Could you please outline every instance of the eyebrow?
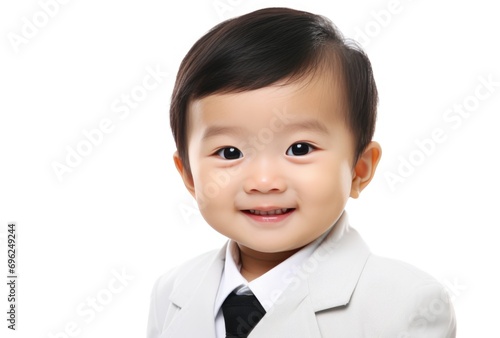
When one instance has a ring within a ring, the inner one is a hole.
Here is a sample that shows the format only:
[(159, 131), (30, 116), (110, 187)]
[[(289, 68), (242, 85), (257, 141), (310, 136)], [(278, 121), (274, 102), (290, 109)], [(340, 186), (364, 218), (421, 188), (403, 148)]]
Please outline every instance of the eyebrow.
[[(328, 128), (322, 123), (316, 120), (310, 119), (307, 120), (297, 121), (290, 123), (285, 123), (284, 126), (286, 131), (290, 132), (294, 132), (303, 130), (314, 131), (319, 132), (324, 134), (328, 134)], [(202, 136), (202, 140), (204, 141), (212, 137), (220, 135), (225, 135), (236, 136), (241, 135), (245, 132), (244, 128), (237, 126), (228, 126), (212, 125), (205, 130)]]
[(202, 140), (204, 141), (212, 137), (220, 135), (230, 135), (234, 136), (241, 135), (244, 131), (245, 130), (241, 127), (232, 126), (234, 127), (226, 126), (224, 126), (212, 125), (205, 130), (202, 136)]
[(328, 134), (328, 128), (321, 122), (317, 120), (312, 119), (308, 119), (306, 120), (298, 121), (291, 123), (285, 124), (285, 127), (287, 131), (294, 131), (292, 132), (304, 130), (313, 131), (319, 132), (324, 134)]

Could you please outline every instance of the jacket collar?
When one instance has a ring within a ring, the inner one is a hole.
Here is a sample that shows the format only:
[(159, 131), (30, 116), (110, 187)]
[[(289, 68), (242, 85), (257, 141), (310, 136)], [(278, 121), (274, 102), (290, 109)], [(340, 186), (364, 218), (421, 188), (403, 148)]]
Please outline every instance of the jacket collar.
[(197, 267), (178, 277), (169, 299), (174, 305), (180, 308), (174, 319), (167, 328), (164, 329), (160, 338), (175, 337), (205, 337), (210, 338), (215, 337), (215, 331), (214, 318), (212, 314), (215, 300), (223, 268), (227, 243), (209, 261), (198, 269)]
[(350, 228), (347, 216), (344, 212), (326, 237), (308, 260), (302, 264), (301, 270), (295, 275), (295, 279), (277, 301), (273, 309), (267, 313), (248, 337), (265, 337), (271, 332), (278, 337), (304, 337), (317, 338), (321, 337), (315, 314), (320, 311), (347, 305), (350, 300), (370, 253), (369, 249), (355, 230)]
[[(308, 274), (307, 282), (309, 290), (309, 295), (315, 312), (348, 304), (370, 254), (369, 249), (357, 232), (349, 226), (348, 218), (345, 211), (341, 216), (332, 230), (310, 258), (308, 263), (313, 271)], [(312, 268), (317, 265), (316, 269)]]

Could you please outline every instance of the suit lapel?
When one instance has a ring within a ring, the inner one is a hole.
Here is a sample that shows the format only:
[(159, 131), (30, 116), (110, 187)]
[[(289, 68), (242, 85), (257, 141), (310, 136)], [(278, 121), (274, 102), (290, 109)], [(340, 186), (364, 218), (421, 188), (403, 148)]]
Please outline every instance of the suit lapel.
[(348, 304), (370, 253), (368, 248), (356, 231), (349, 227), (347, 216), (344, 212), (328, 235), (307, 261), (302, 264), (299, 271), (291, 281), (288, 287), (277, 300), (275, 304), (254, 329), (249, 337), (271, 337), (275, 338), (288, 337), (297, 337), (320, 338), (321, 334), (316, 317), (316, 312), (343, 306)]
[(308, 287), (307, 283), (300, 283), (292, 290), (287, 289), (252, 331), (249, 337), (265, 337), (282, 338), (297, 337), (320, 338), (321, 336), (316, 320), (314, 311), (308, 295)]
[[(178, 285), (173, 291), (170, 297), (170, 301), (176, 306), (180, 308), (175, 317), (162, 334), (160, 338), (175, 337), (198, 337), (215, 338), (215, 329), (213, 311), (216, 296), (224, 264), (224, 260), (227, 243), (217, 254), (211, 262), (204, 267), (204, 271), (193, 271), (187, 274), (180, 279)], [(203, 274), (200, 279), (200, 272)]]
[(307, 281), (309, 286), (311, 302), (316, 312), (348, 304), (368, 259), (371, 254), (367, 246), (356, 231), (350, 227), (346, 213), (344, 212), (332, 231), (325, 239), (312, 256), (309, 261), (317, 261), (318, 268), (309, 274)]

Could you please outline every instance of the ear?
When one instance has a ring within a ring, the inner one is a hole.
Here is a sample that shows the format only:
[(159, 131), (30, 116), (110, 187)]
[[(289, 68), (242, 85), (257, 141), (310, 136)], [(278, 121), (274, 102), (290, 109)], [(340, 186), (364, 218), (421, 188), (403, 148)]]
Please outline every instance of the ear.
[(351, 187), (350, 197), (354, 198), (358, 198), (362, 190), (369, 184), (373, 177), (379, 161), (381, 156), (381, 146), (376, 142), (372, 141), (365, 149), (355, 165)]
[(181, 176), (184, 183), (187, 189), (194, 198), (196, 198), (194, 184), (192, 174), (186, 170), (178, 153), (178, 151), (175, 151), (173, 155), (173, 159), (178, 172)]

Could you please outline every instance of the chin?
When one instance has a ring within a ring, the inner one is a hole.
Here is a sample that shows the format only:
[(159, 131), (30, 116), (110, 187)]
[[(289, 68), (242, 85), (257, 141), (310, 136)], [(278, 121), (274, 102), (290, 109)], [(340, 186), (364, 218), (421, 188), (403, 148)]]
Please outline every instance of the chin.
[(274, 241), (271, 243), (260, 242), (258, 243), (249, 243), (246, 245), (241, 242), (238, 243), (240, 243), (246, 247), (252, 250), (263, 253), (275, 253), (286, 252), (295, 250), (299, 249), (304, 246), (296, 246), (288, 245), (277, 243)]

